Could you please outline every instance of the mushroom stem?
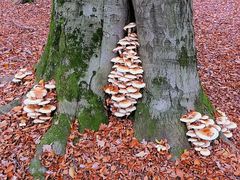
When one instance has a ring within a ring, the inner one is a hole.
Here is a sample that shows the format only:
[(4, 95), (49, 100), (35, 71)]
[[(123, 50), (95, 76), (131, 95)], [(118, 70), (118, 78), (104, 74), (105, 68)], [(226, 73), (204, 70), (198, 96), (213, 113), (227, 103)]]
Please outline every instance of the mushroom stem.
[(131, 28), (128, 28), (128, 37), (131, 33)]

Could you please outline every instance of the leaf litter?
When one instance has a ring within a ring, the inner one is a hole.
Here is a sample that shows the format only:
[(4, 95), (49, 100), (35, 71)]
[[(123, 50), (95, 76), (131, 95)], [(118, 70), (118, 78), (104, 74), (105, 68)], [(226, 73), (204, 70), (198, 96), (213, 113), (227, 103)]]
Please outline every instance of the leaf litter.
[[(102, 178), (107, 179), (119, 178), (126, 179), (173, 179), (178, 177), (182, 179), (236, 179), (240, 177), (240, 156), (239, 152), (240, 146), (240, 139), (239, 128), (233, 131), (234, 136), (231, 140), (232, 145), (238, 150), (233, 150), (229, 144), (222, 140), (215, 140), (212, 150), (213, 154), (209, 157), (201, 157), (192, 149), (184, 152), (178, 160), (174, 162), (170, 160), (171, 156), (168, 152), (158, 152), (156, 143), (145, 141), (139, 142), (134, 136), (133, 123), (129, 120), (121, 121), (111, 118), (108, 125), (101, 125), (99, 131), (95, 132), (88, 130), (79, 134), (77, 121), (72, 124), (71, 133), (68, 139), (66, 154), (62, 156), (57, 155), (52, 149), (51, 145), (44, 146), (44, 152), (41, 158), (41, 164), (47, 168), (46, 179), (54, 178), (63, 179), (85, 178), (98, 179)], [(235, 122), (239, 124), (240, 106), (240, 85), (239, 81), (240, 57), (239, 50), (240, 36), (239, 32), (240, 22), (240, 2), (236, 0), (222, 1), (195, 0), (194, 5), (194, 15), (195, 37), (198, 61), (198, 69), (203, 87), (214, 105), (226, 113)], [(0, 35), (0, 103), (2, 105), (22, 96), (31, 89), (34, 82), (34, 75), (29, 82), (20, 86), (10, 82), (12, 78), (20, 68), (27, 68), (33, 71), (34, 65), (40, 57), (47, 37), (50, 13), (50, 0), (37, 0), (32, 4), (16, 5), (7, 0), (1, 0), (0, 18), (1, 22)], [(21, 113), (22, 107), (17, 105), (11, 112), (0, 116), (0, 179), (33, 179), (28, 171), (28, 166), (42, 135), (47, 131), (52, 123), (36, 124), (27, 121), (26, 126), (19, 128), (19, 122), (25, 120)]]

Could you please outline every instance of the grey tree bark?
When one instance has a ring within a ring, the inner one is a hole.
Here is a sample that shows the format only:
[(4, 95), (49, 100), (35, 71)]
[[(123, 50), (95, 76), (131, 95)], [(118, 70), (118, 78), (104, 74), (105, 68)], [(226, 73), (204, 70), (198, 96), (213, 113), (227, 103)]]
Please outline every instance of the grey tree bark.
[(142, 101), (138, 104), (134, 119), (134, 125), (136, 136), (140, 139), (167, 138), (175, 155), (188, 146), (183, 125), (179, 121), (180, 115), (191, 109), (212, 113), (213, 109), (208, 99), (202, 91), (197, 73), (193, 36), (191, 0), (119, 0), (53, 0), (51, 26), (47, 45), (40, 61), (36, 69), (38, 78), (51, 79), (56, 79), (59, 105), (57, 114), (52, 127), (42, 139), (31, 165), (31, 173), (39, 177), (45, 170), (39, 167), (39, 158), (44, 144), (55, 144), (56, 151), (63, 155), (66, 142), (66, 137), (69, 133), (71, 119), (78, 118), (81, 132), (86, 128), (97, 130), (100, 123), (107, 122), (107, 118), (103, 108), (103, 102), (104, 96), (102, 88), (107, 82), (107, 77), (111, 68), (110, 59), (115, 56), (112, 52), (119, 39), (123, 38), (124, 34), (122, 29), (124, 25), (136, 19), (138, 36), (141, 45), (139, 51), (145, 73), (144, 78), (147, 85)]

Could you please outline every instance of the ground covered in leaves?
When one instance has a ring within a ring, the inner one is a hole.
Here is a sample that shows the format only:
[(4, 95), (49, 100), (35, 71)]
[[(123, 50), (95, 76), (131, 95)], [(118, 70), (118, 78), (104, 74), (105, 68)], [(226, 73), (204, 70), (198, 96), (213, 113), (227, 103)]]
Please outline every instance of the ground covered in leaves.
[[(180, 159), (174, 162), (170, 161), (171, 155), (166, 152), (158, 152), (155, 147), (156, 143), (144, 141), (140, 142), (135, 139), (131, 121), (117, 121), (111, 118), (108, 125), (101, 125), (99, 132), (87, 131), (81, 135), (78, 131), (76, 122), (72, 123), (71, 133), (68, 139), (66, 154), (62, 156), (57, 155), (50, 146), (44, 147), (44, 152), (41, 158), (41, 163), (47, 168), (46, 179), (50, 178), (68, 179), (72, 178), (93, 179), (105, 178), (110, 179), (120, 178), (125, 179), (162, 179), (163, 177), (171, 179), (177, 177), (193, 179), (235, 179), (240, 178), (240, 141), (239, 127), (240, 123), (240, 86), (239, 82), (240, 76), (239, 72), (240, 66), (240, 35), (239, 31), (240, 25), (240, 2), (236, 0), (222, 1), (195, 0), (194, 5), (194, 20), (196, 43), (198, 54), (198, 67), (203, 86), (215, 106), (226, 112), (232, 120), (238, 124), (238, 128), (234, 132), (234, 137), (227, 141), (218, 140), (213, 143), (213, 154), (209, 157), (201, 157), (191, 149), (183, 154)], [(10, 83), (12, 76), (22, 67), (26, 67), (31, 70), (41, 55), (47, 36), (49, 22), (50, 6), (50, 0), (37, 0), (34, 4), (16, 5), (9, 0), (0, 0), (0, 19), (1, 23), (0, 32), (0, 104), (5, 105), (14, 99), (19, 98), (31, 88), (34, 76), (30, 76), (29, 80), (19, 86)], [(20, 112), (21, 107), (17, 106), (10, 112), (4, 115), (0, 115), (0, 179), (33, 179), (28, 171), (29, 164), (41, 137), (50, 126), (50, 122), (43, 124), (35, 125), (29, 121), (25, 127), (18, 127), (23, 118)]]

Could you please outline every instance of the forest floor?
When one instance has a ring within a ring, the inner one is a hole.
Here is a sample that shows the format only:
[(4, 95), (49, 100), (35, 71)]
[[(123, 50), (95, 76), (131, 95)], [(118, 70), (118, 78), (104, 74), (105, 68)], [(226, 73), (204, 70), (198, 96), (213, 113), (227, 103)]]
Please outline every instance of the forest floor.
[[(154, 142), (139, 142), (134, 137), (134, 132), (131, 121), (118, 121), (111, 118), (108, 125), (101, 125), (99, 131), (95, 132), (87, 130), (82, 134), (78, 133), (76, 121), (72, 124), (65, 155), (61, 156), (57, 155), (51, 150), (51, 146), (47, 147), (41, 158), (41, 164), (47, 168), (46, 179), (72, 179), (97, 179), (101, 178), (114, 179), (118, 178), (127, 179), (149, 179), (148, 177), (155, 179), (161, 179), (165, 178), (172, 179), (179, 177), (183, 179), (236, 179), (240, 178), (240, 108), (240, 34), (240, 4), (239, 0), (218, 1), (194, 0), (194, 16), (195, 38), (197, 50), (199, 72), (202, 84), (214, 106), (227, 113), (231, 120), (238, 124), (238, 128), (233, 131), (233, 136), (228, 143), (217, 139), (213, 144), (212, 156), (202, 157), (191, 149), (187, 151), (176, 161), (170, 161), (171, 155), (166, 152), (158, 152), (154, 146)], [(28, 167), (41, 137), (51, 125), (51, 122), (36, 125), (29, 123), (24, 127), (18, 127), (22, 117), (18, 112), (19, 106), (4, 114), (3, 106), (17, 99), (21, 99), (24, 94), (29, 91), (34, 83), (34, 75), (32, 75), (27, 83), (19, 86), (10, 82), (14, 75), (20, 68), (26, 67), (32, 70), (39, 59), (46, 43), (50, 18), (50, 0), (38, 0), (34, 3), (21, 5), (14, 4), (9, 0), (0, 0), (0, 8), (0, 108), (0, 179), (32, 179)]]

